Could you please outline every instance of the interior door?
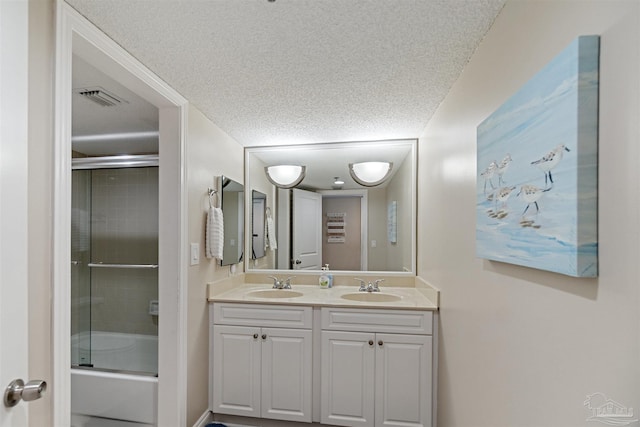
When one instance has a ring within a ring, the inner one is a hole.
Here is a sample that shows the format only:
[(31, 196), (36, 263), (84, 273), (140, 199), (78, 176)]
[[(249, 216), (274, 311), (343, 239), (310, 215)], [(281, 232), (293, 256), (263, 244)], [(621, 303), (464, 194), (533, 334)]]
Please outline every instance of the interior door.
[[(0, 0), (0, 94), (0, 180), (0, 268), (0, 389), (3, 395), (6, 387), (15, 379), (28, 380), (28, 315), (27, 222), (28, 213), (27, 208), (28, 111), (27, 107), (28, 77), (28, 3), (21, 1), (6, 2)], [(0, 402), (0, 427), (26, 426), (28, 422), (28, 407), (22, 402), (10, 409)]]
[(292, 217), (293, 225), (292, 248), (293, 259), (292, 264), (293, 270), (320, 270), (322, 261), (322, 195), (317, 193), (298, 189), (293, 189)]

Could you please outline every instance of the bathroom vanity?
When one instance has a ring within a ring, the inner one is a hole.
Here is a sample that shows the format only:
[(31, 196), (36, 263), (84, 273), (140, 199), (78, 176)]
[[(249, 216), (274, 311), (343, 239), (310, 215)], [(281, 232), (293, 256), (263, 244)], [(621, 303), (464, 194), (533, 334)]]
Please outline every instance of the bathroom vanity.
[(269, 285), (250, 285), (246, 284), (220, 293), (210, 291), (210, 409), (213, 413), (266, 419), (346, 426), (435, 426), (435, 386), (437, 305), (418, 289), (409, 287), (390, 287), (379, 293), (357, 292), (358, 287), (342, 286), (322, 290), (317, 286), (295, 285), (291, 291), (269, 289)]

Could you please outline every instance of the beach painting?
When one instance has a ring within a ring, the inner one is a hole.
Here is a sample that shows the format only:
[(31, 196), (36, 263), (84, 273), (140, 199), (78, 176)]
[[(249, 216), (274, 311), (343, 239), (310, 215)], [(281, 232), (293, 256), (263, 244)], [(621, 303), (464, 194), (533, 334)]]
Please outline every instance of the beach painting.
[(599, 36), (580, 36), (575, 40), (477, 127), (476, 254), (481, 258), (515, 264), (577, 277), (596, 277), (598, 272), (597, 207), (598, 140)]

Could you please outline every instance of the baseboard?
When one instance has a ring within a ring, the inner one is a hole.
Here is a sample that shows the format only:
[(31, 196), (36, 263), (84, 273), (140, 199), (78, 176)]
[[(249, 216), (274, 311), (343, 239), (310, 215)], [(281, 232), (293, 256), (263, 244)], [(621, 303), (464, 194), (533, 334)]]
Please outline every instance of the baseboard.
[(209, 423), (213, 422), (214, 421), (213, 414), (208, 410), (202, 414), (202, 415), (196, 422), (193, 426), (194, 427), (204, 427)]

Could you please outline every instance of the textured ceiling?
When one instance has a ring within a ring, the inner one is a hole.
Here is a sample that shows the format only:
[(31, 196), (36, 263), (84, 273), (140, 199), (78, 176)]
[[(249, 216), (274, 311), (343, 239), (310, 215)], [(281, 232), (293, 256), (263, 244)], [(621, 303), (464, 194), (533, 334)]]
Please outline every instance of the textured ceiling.
[(506, 0), (278, 0), (271, 2), (264, 0), (66, 0), (75, 8), (178, 91), (215, 123), (240, 143), (246, 146), (319, 142), (393, 139), (418, 137), (501, 9)]

